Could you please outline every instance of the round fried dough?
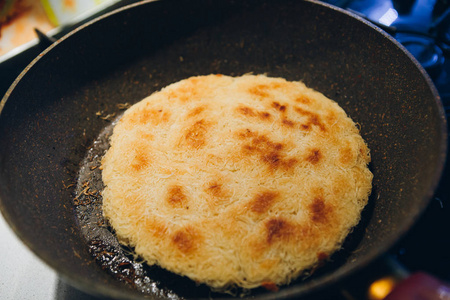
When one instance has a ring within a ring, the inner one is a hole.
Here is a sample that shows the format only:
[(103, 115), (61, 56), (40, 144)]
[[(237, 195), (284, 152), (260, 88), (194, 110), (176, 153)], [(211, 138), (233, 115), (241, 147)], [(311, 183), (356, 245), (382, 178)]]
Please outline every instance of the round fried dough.
[(120, 241), (130, 246), (151, 265), (155, 264), (200, 283), (205, 283), (215, 289), (225, 289), (235, 286), (251, 288), (286, 284), (340, 248), (349, 231), (358, 223), (371, 191), (372, 175), (367, 166), (370, 160), (369, 151), (355, 124), (336, 103), (299, 82), (289, 82), (284, 79), (250, 75), (236, 77), (211, 75), (194, 77), (172, 84), (129, 108), (117, 124), (111, 137), (111, 146), (102, 160), (102, 174), (105, 187), (102, 195), (104, 215), (114, 229)]

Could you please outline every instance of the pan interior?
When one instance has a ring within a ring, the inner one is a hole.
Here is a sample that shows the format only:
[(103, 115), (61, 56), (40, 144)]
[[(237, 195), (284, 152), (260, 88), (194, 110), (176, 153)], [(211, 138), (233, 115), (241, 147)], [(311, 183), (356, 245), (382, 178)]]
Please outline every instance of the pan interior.
[[(99, 177), (89, 159), (100, 153), (91, 153), (121, 110), (118, 104), (132, 104), (164, 86), (191, 76), (215, 73), (237, 76), (251, 72), (301, 81), (339, 103), (354, 121), (360, 124), (362, 136), (371, 148), (374, 189), (362, 221), (333, 263), (304, 281), (300, 280), (274, 293), (255, 291), (255, 297), (274, 298), (310, 294), (343, 278), (388, 249), (415, 221), (428, 202), (437, 183), (445, 153), (445, 122), (440, 104), (436, 102), (436, 94), (421, 70), (395, 42), (371, 26), (340, 11), (318, 3), (303, 1), (253, 1), (179, 1), (143, 2), (79, 29), (60, 41), (30, 66), (3, 100), (4, 106), (0, 116), (0, 207), (8, 222), (27, 245), (72, 284), (91, 293), (120, 298), (139, 297), (139, 293), (103, 270), (100, 264), (94, 263), (96, 244), (87, 245), (81, 211), (92, 209), (79, 194), (85, 189), (79, 168), (87, 168)], [(155, 298), (188, 297), (210, 297), (209, 292), (161, 272), (156, 289), (148, 291)], [(102, 186), (94, 186), (85, 191), (94, 194)], [(101, 219), (97, 219), (98, 231), (104, 230)], [(107, 238), (111, 246), (117, 247), (117, 241)]]

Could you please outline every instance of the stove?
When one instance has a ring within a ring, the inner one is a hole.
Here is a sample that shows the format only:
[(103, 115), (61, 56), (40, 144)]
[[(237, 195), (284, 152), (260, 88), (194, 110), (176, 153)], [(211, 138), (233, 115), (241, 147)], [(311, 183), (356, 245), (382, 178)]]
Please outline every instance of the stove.
[[(450, 114), (450, 0), (325, 0), (323, 1), (352, 12), (380, 27), (390, 34), (408, 50), (420, 63), (433, 81), (441, 97), (448, 118)], [(411, 273), (420, 271), (428, 273), (443, 281), (450, 282), (450, 166), (446, 166), (441, 182), (428, 208), (415, 226), (409, 232), (388, 254), (398, 264)], [(0, 245), (0, 260), (3, 270), (0, 274), (0, 292), (2, 299), (96, 299), (69, 286), (59, 279), (56, 273), (44, 264), (25, 247), (8, 227), (0, 215), (0, 237), (3, 241)], [(41, 34), (41, 42), (34, 42), (21, 50), (17, 55), (0, 56), (0, 99), (18, 75), (51, 41)], [(358, 299), (339, 291), (329, 299), (341, 300)], [(52, 38), (59, 38), (85, 20), (52, 34)], [(133, 2), (134, 1), (119, 1), (113, 8)]]
[[(448, 118), (450, 114), (450, 0), (327, 0), (326, 2), (350, 11), (382, 28), (391, 35), (407, 49), (417, 60), (427, 72), (434, 83), (441, 97)], [(446, 281), (450, 281), (450, 170), (447, 166), (438, 189), (425, 213), (416, 225), (391, 253), (395, 258), (411, 272), (421, 271), (428, 272)]]
[(448, 113), (450, 106), (450, 0), (326, 0), (324, 1), (352, 12), (370, 21), (383, 29), (390, 34), (408, 50), (420, 63), (428, 73), (436, 86), (439, 92), (447, 112)]

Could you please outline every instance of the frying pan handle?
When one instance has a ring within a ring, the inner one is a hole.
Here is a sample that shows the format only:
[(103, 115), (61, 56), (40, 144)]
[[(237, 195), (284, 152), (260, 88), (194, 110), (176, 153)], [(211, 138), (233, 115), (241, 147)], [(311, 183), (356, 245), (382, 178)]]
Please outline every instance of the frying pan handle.
[(372, 268), (369, 268), (369, 275), (361, 275), (351, 279), (347, 286), (340, 290), (345, 299), (352, 300), (358, 299), (375, 300), (450, 300), (450, 285), (429, 274), (422, 272), (417, 272), (412, 274), (394, 258), (390, 255), (386, 255), (376, 262)]
[(39, 40), (39, 44), (41, 48), (41, 50), (44, 50), (51, 45), (56, 41), (56, 39), (47, 35), (38, 29), (36, 27), (34, 30)]

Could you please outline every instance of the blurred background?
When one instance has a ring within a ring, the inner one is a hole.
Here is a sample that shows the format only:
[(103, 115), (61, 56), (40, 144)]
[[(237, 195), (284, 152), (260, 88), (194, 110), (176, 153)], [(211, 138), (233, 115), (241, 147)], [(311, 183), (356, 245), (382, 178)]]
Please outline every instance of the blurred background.
[(133, 0), (0, 0), (0, 97), (1, 99), (9, 87), (14, 80), (27, 65), (55, 40), (63, 36), (76, 28), (92, 19), (122, 6), (139, 1)]
[(106, 9), (122, 1), (119, 0), (18, 0), (1, 0), (0, 3), (0, 56), (10, 53), (12, 55), (20, 52), (23, 47), (16, 51), (15, 49), (36, 39), (36, 29), (45, 34), (52, 36), (62, 31), (70, 30), (72, 26), (79, 22), (84, 22), (97, 12), (104, 13)]

